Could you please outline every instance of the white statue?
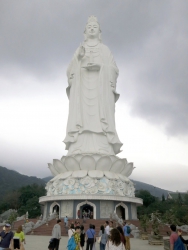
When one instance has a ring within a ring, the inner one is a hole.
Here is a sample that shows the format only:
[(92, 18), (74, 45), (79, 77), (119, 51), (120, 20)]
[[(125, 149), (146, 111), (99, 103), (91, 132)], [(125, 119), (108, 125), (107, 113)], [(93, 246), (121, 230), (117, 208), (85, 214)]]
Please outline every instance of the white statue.
[[(116, 156), (120, 151), (122, 144), (119, 139), (116, 131), (115, 120), (115, 104), (120, 95), (116, 92), (116, 84), (119, 71), (110, 50), (101, 41), (101, 31), (96, 17), (90, 16), (84, 30), (85, 40), (76, 51), (70, 64), (67, 71), (68, 81), (67, 93), (69, 100), (69, 114), (68, 118), (66, 136), (64, 140), (68, 153), (66, 156), (62, 156), (61, 160), (54, 159), (53, 164), (49, 163), (48, 165), (54, 177), (46, 186), (48, 196), (59, 195), (78, 195), (82, 194), (86, 195), (95, 194), (102, 196), (110, 195), (134, 197), (134, 188), (128, 177), (130, 176), (134, 168), (132, 163), (128, 163), (125, 158), (122, 159)], [(68, 209), (64, 208), (61, 213), (67, 214)], [(113, 210), (106, 211), (108, 216)]]
[(116, 91), (116, 83), (118, 75), (118, 69), (111, 53), (107, 46), (102, 43), (100, 38), (101, 34), (101, 30), (96, 17), (92, 16), (88, 19), (85, 30), (85, 39), (82, 45), (77, 49), (69, 66), (67, 71), (68, 81), (69, 85), (67, 89), (67, 93), (69, 100), (69, 114), (67, 126), (66, 136), (64, 140), (69, 155), (81, 153), (95, 153), (113, 155), (118, 154), (122, 145), (118, 137), (115, 126), (115, 103), (118, 99), (119, 95)]

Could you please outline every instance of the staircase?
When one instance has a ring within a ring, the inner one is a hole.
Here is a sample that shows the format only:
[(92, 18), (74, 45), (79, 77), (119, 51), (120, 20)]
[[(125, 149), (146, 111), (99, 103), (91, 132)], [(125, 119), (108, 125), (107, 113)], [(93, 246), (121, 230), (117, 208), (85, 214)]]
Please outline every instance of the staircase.
[[(16, 231), (19, 226), (22, 225), (22, 227), (25, 223), (25, 220), (18, 220), (20, 221), (16, 221), (14, 224), (13, 231)], [(36, 223), (38, 219), (28, 219), (28, 221), (32, 221), (32, 222)]]
[[(28, 233), (30, 235), (42, 235), (51, 236), (53, 227), (56, 223), (56, 219), (49, 221), (48, 224), (49, 225), (44, 224), (39, 227)], [(100, 230), (101, 225), (104, 225), (105, 221), (106, 220), (100, 219), (97, 220), (93, 219), (87, 219), (85, 224), (82, 219), (77, 219), (76, 221), (80, 222), (80, 225), (83, 225), (85, 231), (88, 229), (90, 224), (96, 225), (95, 226), (96, 236), (97, 236)], [(167, 231), (170, 235), (170, 230), (168, 226), (162, 226), (160, 230), (160, 234), (164, 236), (168, 236)], [(65, 227), (63, 219), (62, 218), (61, 228), (62, 236), (66, 236), (68, 235)], [(140, 221), (138, 220), (130, 220), (129, 222), (134, 225), (140, 229)], [(73, 221), (73, 225), (74, 223), (75, 219), (69, 219), (69, 226)], [(148, 229), (148, 233), (149, 235), (152, 230), (152, 229), (150, 226)], [(114, 226), (116, 226), (115, 220), (114, 222)]]
[[(33, 230), (34, 231), (27, 234), (38, 235), (44, 235), (51, 236), (53, 227), (56, 223), (56, 218), (48, 223), (48, 225), (45, 224)], [(95, 228), (97, 235), (100, 229), (100, 226), (104, 224), (105, 220), (101, 220), (89, 219), (86, 220), (86, 224), (85, 222), (84, 224), (82, 219), (78, 219), (75, 221), (80, 222), (80, 226), (81, 224), (82, 226), (83, 224), (85, 232), (88, 229), (90, 224), (96, 225), (95, 226)], [(62, 236), (66, 236), (68, 235), (66, 229), (64, 225), (64, 222), (62, 218), (61, 228)], [(69, 226), (73, 221), (73, 225), (75, 220), (71, 220), (70, 218), (69, 222)]]

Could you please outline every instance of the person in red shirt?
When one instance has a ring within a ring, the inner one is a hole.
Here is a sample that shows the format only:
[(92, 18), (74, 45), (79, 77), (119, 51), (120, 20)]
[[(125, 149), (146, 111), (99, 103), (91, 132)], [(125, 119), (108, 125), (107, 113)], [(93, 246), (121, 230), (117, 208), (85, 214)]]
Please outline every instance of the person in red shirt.
[(175, 225), (171, 225), (170, 228), (171, 232), (170, 239), (170, 250), (174, 250), (174, 245), (175, 243), (178, 239), (178, 235), (176, 231), (176, 226)]

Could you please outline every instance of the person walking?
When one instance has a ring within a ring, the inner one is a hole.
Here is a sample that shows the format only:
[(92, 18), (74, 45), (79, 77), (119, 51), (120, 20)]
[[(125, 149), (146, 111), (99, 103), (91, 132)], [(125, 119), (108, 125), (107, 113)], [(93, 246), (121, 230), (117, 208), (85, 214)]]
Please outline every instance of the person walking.
[(25, 234), (24, 233), (21, 224), (16, 231), (14, 235), (14, 237), (18, 237), (20, 240), (20, 246), (21, 248), (20, 249), (24, 250), (25, 248), (24, 249), (24, 244), (26, 244), (25, 238)]
[(11, 225), (7, 223), (6, 225), (5, 223), (5, 230), (3, 230), (0, 234), (1, 241), (0, 242), (0, 249), (5, 249), (11, 247), (9, 248), (13, 249), (13, 232), (11, 230)]
[(110, 235), (110, 231), (109, 222), (107, 220), (105, 223), (105, 231), (108, 236)]
[(179, 236), (177, 232), (176, 231), (176, 226), (174, 225), (170, 225), (171, 234), (170, 237), (170, 250), (185, 250), (184, 244), (182, 240)]
[(107, 241), (108, 241), (108, 235), (106, 233), (103, 225), (101, 225), (99, 233), (99, 237), (101, 237), (100, 244), (100, 250), (105, 250), (105, 246)]
[(121, 243), (121, 239), (119, 231), (115, 228), (111, 230), (110, 233), (110, 238), (107, 243), (106, 246), (105, 250), (124, 250), (125, 248), (122, 242)]
[(62, 220), (58, 219), (56, 224), (54, 226), (52, 231), (53, 245), (53, 250), (57, 250), (59, 249), (59, 245), (61, 237), (61, 221)]
[(75, 227), (75, 231), (73, 235), (73, 236), (75, 240), (76, 246), (75, 250), (80, 250), (80, 227), (78, 226)]
[(68, 217), (66, 215), (64, 218), (64, 226), (66, 227), (68, 224)]
[(85, 234), (84, 227), (85, 226), (81, 225), (80, 230), (80, 244), (81, 250), (83, 250), (85, 243)]
[(110, 221), (109, 226), (109, 232), (114, 228), (113, 223), (113, 221)]
[[(94, 241), (92, 250), (96, 250), (96, 237), (94, 237)], [(93, 225), (93, 230), (95, 230), (95, 225)]]
[(90, 224), (90, 227), (86, 232), (87, 241), (86, 250), (92, 250), (95, 238), (95, 229), (94, 231), (93, 226), (94, 225)]
[(124, 223), (125, 225), (124, 224), (123, 230), (126, 243), (125, 244), (125, 248), (126, 250), (130, 250), (130, 234), (131, 230), (129, 224), (128, 225), (125, 221)]
[(68, 231), (68, 235), (69, 239), (70, 239), (72, 235), (73, 235), (75, 231), (75, 227), (74, 224), (71, 224), (70, 229)]

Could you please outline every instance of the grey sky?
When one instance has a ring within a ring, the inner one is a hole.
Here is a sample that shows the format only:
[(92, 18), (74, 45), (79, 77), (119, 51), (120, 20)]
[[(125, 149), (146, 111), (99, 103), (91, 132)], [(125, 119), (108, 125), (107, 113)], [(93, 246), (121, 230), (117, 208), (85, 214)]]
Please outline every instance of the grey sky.
[[(12, 123), (12, 131), (5, 136), (4, 132), (0, 133), (0, 139), (5, 147), (0, 152), (0, 165), (17, 169), (26, 173), (25, 164), (29, 167), (28, 174), (43, 176), (41, 171), (35, 172), (30, 169), (50, 161), (51, 155), (46, 156), (45, 152), (49, 150), (54, 154), (53, 158), (61, 158), (60, 152), (65, 153), (62, 141), (65, 133), (68, 103), (65, 95), (66, 81), (66, 69), (75, 50), (83, 40), (83, 33), (87, 18), (91, 15), (96, 15), (101, 26), (103, 42), (111, 49), (120, 71), (119, 79), (117, 84), (121, 97), (118, 105), (128, 105), (131, 117), (143, 120), (161, 130), (163, 134), (175, 140), (183, 141), (185, 145), (184, 150), (187, 150), (188, 132), (188, 121), (187, 117), (188, 109), (188, 72), (187, 68), (188, 62), (188, 1), (141, 0), (134, 1), (122, 0), (110, 0), (106, 1), (96, 0), (43, 1), (33, 0), (18, 1), (1, 0), (0, 6), (0, 115), (7, 110), (10, 114), (6, 113), (7, 120), (14, 113), (13, 124), (16, 120), (16, 113), (12, 110), (13, 106), (18, 107), (16, 112), (24, 116), (24, 112), (29, 113), (28, 109), (24, 111), (24, 107), (36, 105), (36, 113), (39, 112), (37, 117), (33, 113), (33, 120), (37, 119), (38, 126), (25, 124), (25, 126), (29, 126), (32, 131), (37, 128), (36, 140), (43, 131), (43, 124), (50, 124), (41, 140), (46, 141), (38, 151), (36, 145), (31, 146), (27, 139), (29, 128), (25, 135), (20, 133), (19, 137), (14, 136), (18, 132)], [(49, 101), (53, 110), (45, 110), (45, 123), (41, 122), (44, 115), (42, 107), (40, 116), (40, 105), (45, 104)], [(16, 137), (20, 140), (19, 156), (21, 161), (10, 159), (12, 153), (17, 160), (18, 153), (15, 149)], [(57, 120), (60, 134), (55, 135), (54, 130), (57, 130)], [(25, 155), (31, 158), (28, 163), (25, 159)], [(8, 123), (3, 113), (3, 122)], [(54, 148), (53, 143), (57, 143), (59, 139), (58, 145)], [(125, 148), (127, 142), (123, 141)], [(11, 141), (15, 138), (15, 144)], [(122, 119), (118, 119), (119, 124)], [(48, 175), (47, 171), (43, 175)]]

